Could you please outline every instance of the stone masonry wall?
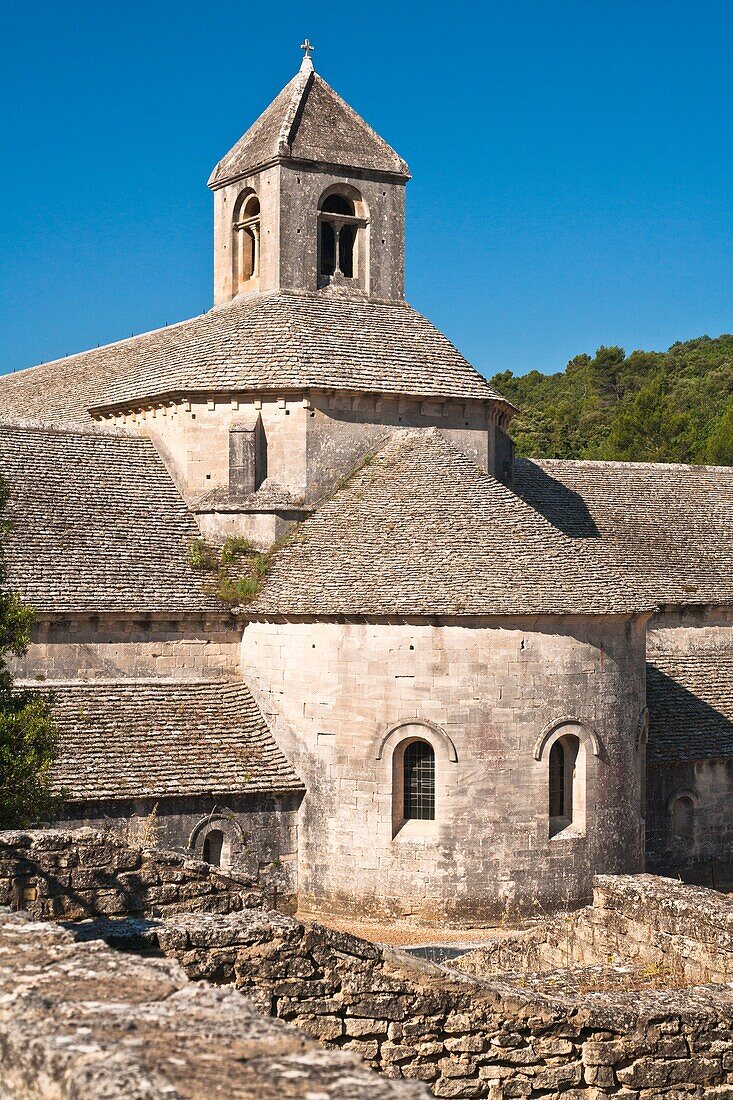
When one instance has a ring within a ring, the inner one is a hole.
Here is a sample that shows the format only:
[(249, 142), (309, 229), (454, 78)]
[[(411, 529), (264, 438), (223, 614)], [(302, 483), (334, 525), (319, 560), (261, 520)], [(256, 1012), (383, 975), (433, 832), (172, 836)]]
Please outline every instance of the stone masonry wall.
[(82, 829), (71, 832), (53, 830), (0, 833), (0, 904), (27, 911), (42, 919), (82, 920), (89, 917), (129, 915), (154, 916), (183, 911), (229, 913), (263, 905), (263, 888), (256, 875), (224, 873), (208, 864), (173, 852), (133, 847), (111, 834)]
[(40, 620), (34, 628), (31, 645), (26, 655), (12, 662), (13, 675), (19, 679), (36, 680), (112, 679), (119, 677), (167, 677), (199, 679), (226, 678), (236, 671), (242, 633), (228, 616), (209, 620), (190, 618), (186, 621), (134, 615), (118, 616), (58, 617), (52, 620)]
[[(733, 758), (694, 760), (655, 764), (650, 770), (648, 784), (647, 853), (646, 868), (653, 873), (680, 877), (684, 881), (733, 892)], [(676, 836), (670, 809), (674, 796), (684, 792), (694, 799), (694, 814), (692, 835)]]
[[(594, 872), (625, 873), (641, 870), (639, 718), (645, 703), (643, 622), (633, 624), (608, 617), (598, 620), (544, 619), (432, 623), (249, 622), (243, 630), (242, 674), (272, 726), (279, 744), (304, 780), (307, 791), (300, 820), (300, 905), (321, 912), (352, 911), (355, 904), (365, 913), (459, 920), (495, 919), (514, 909), (545, 910), (589, 901)], [(586, 820), (584, 829), (567, 829), (550, 838), (548, 812), (548, 750), (535, 757), (544, 733), (569, 723), (564, 732), (596, 735), (599, 755), (586, 754)], [(412, 735), (432, 744), (436, 761), (436, 820), (401, 823), (394, 818), (395, 766), (399, 746)]]
[[(200, 863), (164, 853), (137, 850), (98, 834), (35, 833), (0, 835), (0, 903), (26, 903), (37, 916), (75, 920), (101, 913), (105, 919), (77, 924), (74, 935), (83, 942), (102, 938), (128, 952), (155, 949), (179, 961), (190, 979), (236, 984), (265, 1013), (293, 1023), (325, 1044), (359, 1056), (386, 1078), (428, 1082), (435, 1097), (506, 1099), (513, 1097), (576, 1100), (598, 1100), (609, 1095), (630, 1100), (733, 1098), (733, 983), (670, 988), (663, 983), (616, 988), (578, 988), (515, 974), (479, 979), (337, 931), (257, 908), (258, 889)], [(604, 876), (597, 881), (596, 904), (586, 925), (596, 936), (595, 951), (629, 947), (631, 959), (653, 961), (676, 950), (692, 963), (716, 961), (715, 977), (729, 977), (733, 924), (733, 900), (648, 876), (615, 879)], [(585, 964), (584, 948), (576, 952), (578, 963)], [(697, 981), (700, 971), (690, 970), (688, 980)]]
[[(727, 890), (733, 889), (733, 816), (730, 809), (733, 799), (733, 764), (727, 746), (716, 752), (716, 742), (727, 722), (701, 701), (696, 718), (689, 717), (697, 708), (688, 708), (682, 689), (678, 704), (687, 710), (690, 739), (681, 760), (655, 761), (649, 766), (646, 829), (647, 851), (646, 868), (656, 874), (680, 877), (685, 881)], [(647, 656), (652, 663), (689, 658), (709, 662), (711, 668), (721, 667), (721, 657), (729, 660), (733, 646), (733, 608), (722, 606), (665, 607), (648, 622)], [(691, 796), (694, 802), (694, 821), (690, 835), (676, 836), (671, 808), (675, 795), (681, 793)], [(717, 677), (723, 712), (729, 714), (727, 674)]]
[(630, 876), (596, 876), (593, 905), (570, 914), (560, 914), (520, 932), (499, 939), (474, 950), (455, 961), (454, 966), (467, 974), (484, 975), (513, 972), (540, 973), (559, 968), (575, 968), (613, 963), (639, 965), (667, 980), (686, 985), (733, 982), (733, 899), (710, 890), (651, 875)]
[(728, 1100), (733, 1096), (733, 987), (729, 985), (692, 989), (564, 993), (552, 996), (505, 981), (472, 979), (393, 950), (315, 924), (307, 926), (291, 918), (252, 910), (228, 916), (173, 916), (161, 922), (123, 922), (84, 931), (127, 946), (156, 946), (179, 961), (191, 978), (234, 983), (267, 1013), (291, 1021), (329, 1046), (357, 1054), (388, 1078), (427, 1081), (435, 1097), (506, 1099), (512, 1097), (576, 1100), (598, 1100), (610, 1096), (631, 1100), (713, 1098)]
[(101, 942), (78, 943), (70, 930), (32, 921), (26, 915), (5, 915), (0, 924), (0, 1095), (8, 1100), (195, 1100), (225, 1097), (229, 1100), (399, 1100), (427, 1100), (427, 1091), (416, 1082), (394, 1082), (377, 1077), (353, 1055), (324, 1050), (296, 1029), (261, 1015), (241, 993), (190, 982), (176, 963), (112, 951)]
[(175, 850), (194, 860), (203, 860), (204, 841), (211, 830), (221, 830), (229, 842), (220, 867), (229, 873), (258, 883), (263, 892), (263, 905), (291, 913), (297, 908), (298, 798), (295, 794), (275, 796), (264, 793), (251, 795), (209, 796), (178, 796), (171, 798), (140, 798), (64, 804), (58, 823), (65, 831), (89, 828), (109, 834), (109, 830), (132, 841), (154, 821), (154, 847)]

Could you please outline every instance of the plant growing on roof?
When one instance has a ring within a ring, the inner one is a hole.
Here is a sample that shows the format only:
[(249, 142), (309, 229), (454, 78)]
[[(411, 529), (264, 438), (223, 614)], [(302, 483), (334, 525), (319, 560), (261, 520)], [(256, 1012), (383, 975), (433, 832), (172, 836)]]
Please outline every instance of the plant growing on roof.
[(232, 605), (244, 605), (254, 599), (259, 593), (275, 552), (281, 544), (276, 544), (267, 551), (258, 551), (245, 537), (229, 537), (219, 549), (197, 538), (189, 545), (188, 560), (192, 568), (216, 575), (216, 593), (223, 601)]
[[(8, 587), (6, 562), (0, 545), (0, 828), (17, 828), (51, 820), (57, 814), (62, 798), (52, 790), (51, 770), (58, 753), (58, 740), (50, 709), (51, 698), (36, 691), (16, 688), (8, 663), (9, 657), (22, 657), (27, 651), (35, 618), (33, 611)], [(9, 524), (4, 515), (8, 499), (8, 489), (4, 482), (0, 483), (0, 537), (8, 532)]]

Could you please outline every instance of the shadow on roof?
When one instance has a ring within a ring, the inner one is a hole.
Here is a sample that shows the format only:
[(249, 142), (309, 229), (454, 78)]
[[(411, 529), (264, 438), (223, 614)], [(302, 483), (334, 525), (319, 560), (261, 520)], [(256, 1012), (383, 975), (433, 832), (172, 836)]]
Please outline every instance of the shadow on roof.
[(516, 474), (513, 488), (527, 503), (567, 536), (577, 538), (600, 538), (601, 534), (582, 496), (571, 490), (560, 481), (552, 477), (538, 465), (529, 459), (521, 459), (516, 462)]
[[(651, 663), (647, 663), (647, 699), (650, 713), (649, 760), (663, 762), (678, 762), (710, 759), (733, 758), (733, 722), (730, 717)], [(711, 690), (716, 690), (716, 685), (711, 685)]]

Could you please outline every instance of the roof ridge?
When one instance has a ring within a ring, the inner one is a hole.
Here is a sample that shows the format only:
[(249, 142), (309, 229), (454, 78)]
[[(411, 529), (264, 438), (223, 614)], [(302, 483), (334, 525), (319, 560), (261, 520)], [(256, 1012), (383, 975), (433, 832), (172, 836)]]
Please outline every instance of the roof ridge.
[(520, 462), (530, 462), (543, 467), (547, 465), (604, 468), (657, 469), (662, 470), (675, 469), (691, 471), (697, 470), (726, 471), (733, 471), (733, 466), (724, 464), (689, 463), (675, 462), (647, 462), (631, 460), (575, 459), (535, 458), (522, 457), (516, 460)]
[(303, 108), (309, 87), (315, 77), (313, 69), (305, 70), (301, 68), (291, 82), (293, 86), (293, 91), (278, 134), (277, 144), (280, 155), (291, 156), (291, 144), (295, 127)]

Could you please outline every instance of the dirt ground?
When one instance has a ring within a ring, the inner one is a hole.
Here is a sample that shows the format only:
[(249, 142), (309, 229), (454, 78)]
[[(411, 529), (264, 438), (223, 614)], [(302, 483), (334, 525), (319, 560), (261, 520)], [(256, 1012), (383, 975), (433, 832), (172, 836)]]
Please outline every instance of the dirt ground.
[(312, 921), (375, 942), (392, 946), (407, 947), (441, 944), (465, 945), (467, 949), (516, 933), (516, 929), (491, 927), (467, 928), (454, 928), (450, 926), (426, 925), (410, 920), (399, 920), (380, 922), (360, 920), (333, 916), (327, 913), (298, 911), (295, 918), (307, 922)]

